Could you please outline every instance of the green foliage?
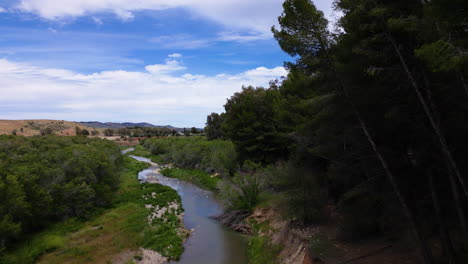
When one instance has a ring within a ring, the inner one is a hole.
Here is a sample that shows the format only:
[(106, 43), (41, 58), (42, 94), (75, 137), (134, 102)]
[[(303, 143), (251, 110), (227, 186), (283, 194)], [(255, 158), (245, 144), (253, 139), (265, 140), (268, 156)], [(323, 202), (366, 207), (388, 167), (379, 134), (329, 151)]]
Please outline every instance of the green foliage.
[(129, 127), (121, 128), (114, 130), (115, 134), (117, 134), (121, 136), (140, 137), (159, 137), (173, 135), (175, 131), (167, 128), (151, 127), (141, 127), (135, 126), (137, 127)]
[(223, 138), (224, 134), (223, 130), (222, 129), (223, 118), (223, 114), (220, 115), (216, 113), (213, 113), (209, 115), (208, 114), (207, 119), (206, 126), (204, 130), (208, 139), (210, 140)]
[[(435, 238), (434, 230), (438, 230), (441, 244), (450, 249), (458, 230), (466, 237), (466, 210), (468, 202), (460, 192), (466, 192), (468, 145), (467, 63), (466, 3), (460, 0), (407, 1), (339, 0), (334, 2), (335, 8), (343, 14), (337, 23), (339, 30), (330, 33), (328, 22), (311, 0), (286, 0), (283, 4), (283, 12), (278, 19), (279, 28), (273, 27), (272, 31), (281, 48), (296, 60), (285, 64), (289, 71), (286, 80), (271, 83), (269, 89), (245, 87), (229, 99), (225, 105), (225, 113), (221, 114), (221, 132), (235, 144), (239, 161), (250, 160), (269, 166), (259, 178), (265, 181), (268, 188), (280, 193), (284, 198), (288, 216), (305, 224), (320, 223), (331, 217), (339, 220), (343, 238), (358, 239), (391, 231), (396, 227), (411, 227), (423, 237)], [(234, 184), (225, 190), (233, 208), (251, 208), (252, 204), (240, 186)], [(467, 246), (458, 242), (455, 251), (445, 250), (445, 255), (462, 255)], [(241, 172), (234, 178), (246, 183), (256, 179)], [(434, 189), (429, 188), (431, 177), (436, 182)], [(212, 114), (207, 118), (211, 123), (217, 114)], [(443, 239), (446, 233), (451, 238)]]
[[(164, 161), (160, 155), (158, 154), (153, 154), (152, 152), (141, 145), (135, 145), (134, 147), (134, 151), (129, 152), (125, 153), (128, 155), (132, 155), (144, 157), (148, 158), (153, 162), (160, 164), (164, 163)], [(124, 147), (127, 148), (129, 147)]]
[(250, 160), (263, 163), (270, 163), (282, 158), (286, 158), (288, 143), (287, 137), (284, 136), (282, 129), (275, 121), (275, 110), (278, 106), (280, 92), (274, 87), (268, 89), (260, 88), (251, 87), (243, 87), (242, 91), (234, 94), (227, 102), (224, 106), (225, 112), (223, 118), (222, 129), (226, 135), (234, 144), (238, 153), (240, 161)]
[(165, 168), (161, 169), (160, 173), (165, 176), (179, 179), (183, 181), (187, 181), (192, 182), (201, 187), (213, 191), (217, 191), (217, 186), (220, 179), (219, 177), (210, 175), (210, 174), (203, 171), (197, 170), (186, 169), (174, 168)]
[(250, 239), (247, 252), (248, 257), (249, 261), (248, 264), (268, 264), (273, 263), (271, 264), (278, 263), (277, 255), (278, 256), (281, 250), (281, 246), (277, 245), (273, 245), (270, 240), (266, 237), (255, 236)]
[(468, 59), (467, 55), (461, 54), (454, 46), (447, 42), (442, 40), (437, 40), (439, 41), (429, 44), (425, 44), (420, 48), (415, 50), (416, 56), (426, 62), (431, 70), (435, 72), (448, 72), (459, 68), (463, 62), (463, 61)]
[(54, 250), (63, 247), (65, 243), (65, 235), (71, 232), (74, 232), (80, 229), (83, 225), (81, 222), (74, 218), (73, 218), (66, 221), (53, 225), (44, 231), (34, 236), (21, 244), (17, 249), (2, 256), (0, 256), (0, 263), (17, 264), (23, 264), (34, 263), (37, 258), (46, 253)]
[(152, 155), (158, 155), (161, 159), (159, 163), (172, 163), (180, 168), (204, 170), (208, 172), (217, 172), (226, 175), (233, 173), (237, 164), (236, 160), (237, 156), (232, 142), (223, 140), (210, 140), (210, 141), (203, 137), (193, 137), (187, 138), (174, 137), (170, 138), (146, 139), (141, 143), (145, 148), (150, 150)]
[[(13, 249), (0, 256), (0, 263), (17, 264), (27, 264), (34, 263), (42, 255), (41, 263), (66, 263), (71, 261), (87, 263), (92, 262), (95, 256), (106, 259), (110, 262), (115, 254), (120, 253), (123, 248), (135, 250), (141, 247), (156, 250), (171, 259), (178, 259), (183, 251), (183, 241), (186, 235), (180, 231), (181, 224), (176, 214), (182, 213), (183, 209), (180, 205), (180, 198), (176, 191), (166, 186), (158, 185), (140, 184), (136, 176), (138, 172), (148, 167), (147, 163), (137, 161), (129, 157), (124, 157), (123, 162), (124, 169), (123, 173), (119, 174), (121, 183), (114, 201), (115, 206), (101, 214), (95, 213), (95, 217), (85, 221), (74, 218), (55, 224), (40, 232), (27, 237)], [(172, 202), (179, 203), (179, 209), (168, 212), (160, 219), (148, 223), (149, 210), (145, 208), (145, 204), (149, 204), (162, 207)], [(54, 250), (54, 254), (46, 254)]]
[(250, 161), (246, 161), (242, 169), (228, 183), (224, 183), (221, 194), (226, 202), (229, 209), (232, 210), (241, 210), (252, 211), (259, 201), (259, 197), (264, 185), (264, 180), (265, 178), (259, 164)]
[(98, 139), (90, 139), (74, 137), (58, 137), (54, 136), (34, 137), (27, 138), (23, 137), (0, 136), (0, 198), (3, 202), (0, 206), (0, 243), (9, 248), (12, 242), (17, 241), (24, 234), (38, 230), (58, 221), (72, 217), (86, 218), (92, 215), (96, 208), (111, 206), (114, 191), (118, 188), (119, 181), (117, 172), (121, 167), (121, 158), (118, 147), (111, 142)]
[(113, 136), (115, 132), (114, 129), (109, 128), (104, 130), (104, 135), (107, 136)]
[(172, 202), (176, 202), (179, 206), (178, 210), (168, 211), (160, 218), (155, 218), (151, 223), (149, 227), (144, 230), (142, 247), (154, 250), (171, 259), (178, 259), (184, 250), (183, 246), (184, 236), (180, 234), (181, 223), (176, 214), (182, 213), (181, 203), (181, 199), (177, 192), (170, 187), (157, 184), (142, 184), (142, 196), (145, 204), (150, 204), (157, 208), (167, 207)]

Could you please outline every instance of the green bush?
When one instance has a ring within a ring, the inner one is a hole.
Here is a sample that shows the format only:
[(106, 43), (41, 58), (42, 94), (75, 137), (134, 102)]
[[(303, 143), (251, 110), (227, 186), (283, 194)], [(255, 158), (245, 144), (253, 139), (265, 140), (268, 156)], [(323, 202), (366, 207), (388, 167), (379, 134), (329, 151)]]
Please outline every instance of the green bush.
[(172, 137), (170, 138), (146, 139), (141, 143), (146, 149), (150, 150), (152, 155), (158, 155), (164, 163), (172, 163), (181, 168), (190, 169), (196, 169), (205, 170), (209, 172), (217, 172), (226, 175), (233, 174), (237, 166), (237, 158), (234, 146), (231, 141), (219, 140), (208, 141), (205, 137), (185, 137), (181, 138), (177, 137)]
[(318, 224), (324, 222), (327, 218), (324, 210), (327, 200), (326, 195), (323, 191), (323, 184), (321, 181), (322, 174), (316, 170), (301, 166), (292, 162), (280, 163), (268, 167), (264, 169), (265, 178), (268, 180), (269, 187), (281, 193), (282, 197), (283, 210), (289, 219), (294, 219), (298, 220), (302, 223), (313, 223)]
[(255, 236), (250, 239), (248, 246), (247, 254), (249, 262), (249, 264), (273, 264), (278, 263), (277, 257), (281, 250), (281, 246), (277, 245), (273, 245), (270, 241), (269, 238), (265, 237)]
[(195, 170), (175, 168), (165, 168), (160, 171), (162, 175), (173, 178), (176, 178), (185, 181), (189, 181), (194, 183), (199, 186), (216, 192), (218, 183), (220, 179), (219, 177), (213, 176), (205, 172), (199, 170)]
[(88, 218), (94, 214), (98, 208), (108, 207), (112, 205), (115, 192), (120, 184), (118, 171), (122, 168), (122, 157), (118, 146), (110, 141), (96, 138), (47, 136), (24, 137), (20, 136), (0, 136), (0, 201), (0, 244), (8, 250), (12, 243), (21, 239), (24, 234), (40, 230), (55, 222), (72, 217)]
[(241, 210), (252, 211), (259, 201), (259, 196), (263, 188), (264, 182), (264, 175), (258, 164), (247, 161), (240, 172), (235, 175), (229, 183), (224, 183), (222, 193), (224, 199), (231, 210)]

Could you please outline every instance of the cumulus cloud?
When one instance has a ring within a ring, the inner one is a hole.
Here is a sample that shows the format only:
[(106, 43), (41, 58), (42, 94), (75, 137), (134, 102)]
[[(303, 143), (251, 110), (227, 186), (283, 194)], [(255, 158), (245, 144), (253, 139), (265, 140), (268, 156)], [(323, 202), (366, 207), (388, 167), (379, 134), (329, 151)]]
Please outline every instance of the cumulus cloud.
[(171, 57), (163, 64), (148, 65), (144, 72), (120, 71), (105, 71), (88, 74), (83, 74), (62, 69), (44, 68), (18, 63), (0, 58), (0, 119), (39, 118), (65, 119), (72, 120), (147, 121), (160, 124), (170, 124), (182, 126), (203, 126), (207, 113), (223, 111), (222, 106), (233, 93), (240, 90), (243, 85), (267, 86), (270, 80), (284, 76), (288, 73), (283, 67), (269, 68), (261, 67), (236, 74), (196, 75), (188, 73), (176, 74), (180, 70), (187, 69), (178, 61)]
[(230, 28), (237, 28), (248, 29), (260, 32), (269, 32), (270, 27), (276, 22), (276, 18), (282, 11), (282, 0), (259, 0), (255, 1), (247, 0), (149, 0), (130, 1), (122, 0), (63, 0), (59, 1), (53, 0), (22, 0), (17, 7), (21, 10), (27, 12), (35, 13), (46, 19), (54, 20), (69, 17), (74, 17), (87, 15), (95, 13), (110, 12), (115, 14), (123, 20), (128, 20), (133, 18), (135, 12), (143, 10), (163, 10), (171, 8), (184, 8), (189, 10), (196, 15), (213, 20)]
[[(145, 68), (147, 71), (153, 74), (165, 74), (170, 73), (176, 71), (184, 70), (187, 68), (184, 66), (180, 64), (182, 63), (176, 60), (171, 60), (169, 59), (163, 64), (147, 65)], [(174, 57), (174, 53), (168, 56), (170, 57)], [(181, 54), (177, 54), (175, 55), (179, 55)]]

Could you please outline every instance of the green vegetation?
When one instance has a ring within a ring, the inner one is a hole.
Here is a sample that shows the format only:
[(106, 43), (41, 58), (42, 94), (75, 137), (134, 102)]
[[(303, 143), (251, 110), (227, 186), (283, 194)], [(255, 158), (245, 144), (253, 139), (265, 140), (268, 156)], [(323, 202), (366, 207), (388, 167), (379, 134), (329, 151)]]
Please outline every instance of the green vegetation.
[(148, 127), (141, 127), (135, 126), (137, 127), (128, 127), (116, 129), (110, 129), (113, 133), (121, 136), (138, 137), (159, 137), (172, 135), (176, 135), (177, 131), (166, 128)]
[[(305, 226), (327, 222), (338, 223), (341, 238), (350, 241), (391, 233), (398, 234), (409, 230), (425, 263), (466, 263), (468, 248), (468, 185), (467, 181), (468, 165), (468, 112), (466, 8), (462, 0), (398, 0), (390, 1), (368, 0), (335, 0), (335, 7), (342, 15), (338, 22), (340, 32), (330, 32), (329, 22), (310, 0), (285, 0), (278, 27), (273, 27), (272, 31), (281, 48), (296, 60), (285, 64), (290, 72), (284, 80), (271, 82), (268, 88), (246, 86), (227, 100), (222, 114), (211, 113), (207, 118), (207, 139), (201, 136), (146, 139), (135, 153), (150, 157), (160, 163), (173, 164), (181, 169), (166, 169), (164, 173), (183, 179), (193, 179), (201, 185), (213, 188), (216, 184), (210, 178), (192, 170), (218, 173), (226, 180), (222, 189), (231, 210), (250, 211), (261, 202), (262, 193), (268, 191), (281, 198), (285, 214), (291, 221)], [(161, 187), (143, 185), (133, 192), (133, 184), (122, 179), (121, 198), (116, 198), (111, 195), (117, 188), (114, 171), (120, 167), (118, 148), (102, 141), (79, 138), (40, 138), (0, 137), (0, 199), (0, 245), (8, 251), (27, 233), (43, 229), (53, 223), (70, 217), (87, 218), (98, 208), (109, 207), (114, 199), (128, 209), (141, 207), (124, 204), (145, 196), (151, 204), (166, 204), (177, 197)], [(174, 258), (181, 252), (180, 241), (171, 227), (177, 228), (175, 208), (162, 220), (153, 221), (149, 237), (140, 241), (149, 247), (158, 247), (165, 254)], [(271, 263), (275, 257), (275, 247), (263, 236), (251, 240), (249, 254), (252, 263)], [(66, 246), (68, 242), (51, 233), (43, 238), (47, 243), (29, 252), (42, 252)], [(329, 242), (327, 237), (318, 235), (310, 244), (320, 254), (328, 254)], [(85, 246), (68, 251), (77, 256), (86, 256), (91, 249)], [(153, 191), (164, 192), (169, 198), (147, 196)], [(145, 215), (142, 211), (132, 213), (136, 218)], [(105, 135), (113, 135), (115, 131), (107, 129)], [(195, 129), (183, 131), (189, 136)], [(142, 130), (139, 135), (152, 135)], [(137, 224), (133, 230), (142, 230)]]
[(0, 258), (0, 263), (34, 263), (38, 257), (46, 253), (54, 250), (63, 247), (65, 243), (65, 236), (70, 233), (78, 231), (83, 225), (83, 223), (75, 218), (56, 224), (46, 230), (30, 237), (27, 239), (28, 241), (24, 243), (17, 249), (1, 257)]
[(170, 138), (148, 139), (142, 140), (142, 145), (151, 152), (152, 155), (159, 155), (164, 163), (172, 163), (179, 168), (203, 170), (209, 172), (216, 172), (222, 175), (231, 175), (236, 169), (237, 164), (236, 159), (236, 152), (232, 143), (232, 142), (224, 140), (214, 140), (210, 141), (203, 137), (172, 137)]
[(256, 237), (251, 238), (249, 242), (247, 255), (248, 253), (249, 264), (268, 264), (273, 263), (271, 264), (278, 263), (277, 256), (281, 250), (281, 246), (273, 245), (270, 240), (266, 237), (254, 236)]
[[(23, 127), (28, 128), (35, 130), (39, 130), (41, 135), (50, 135), (55, 133), (53, 132), (58, 132), (70, 128), (63, 122), (65, 121), (53, 121), (49, 123), (37, 123), (33, 121), (29, 121), (27, 125)], [(23, 128), (20, 128), (20, 132), (23, 133)]]
[[(121, 184), (116, 188), (116, 195), (110, 196), (110, 209), (102, 210), (94, 209), (87, 218), (76, 216), (49, 226), (42, 230), (30, 235), (21, 237), (24, 242), (16, 242), (0, 255), (0, 263), (16, 264), (41, 263), (107, 263), (112, 262), (114, 257), (125, 250), (137, 252), (140, 247), (154, 250), (171, 259), (178, 259), (183, 251), (183, 241), (187, 235), (181, 224), (178, 216), (183, 210), (181, 206), (180, 199), (176, 191), (168, 187), (156, 184), (140, 184), (137, 179), (137, 173), (150, 165), (127, 157), (121, 157), (117, 146), (109, 141), (101, 140), (90, 140), (82, 138), (72, 138), (52, 137), (46, 141), (35, 142), (36, 138), (13, 138), (17, 140), (34, 141), (36, 147), (45, 142), (51, 142), (64, 140), (65, 142), (77, 140), (91, 145), (96, 144), (111, 144), (102, 148), (108, 151), (116, 149), (117, 152), (112, 151), (120, 161), (124, 169), (113, 171), (116, 182)], [(152, 221), (148, 224), (148, 216), (154, 212), (155, 208), (168, 208), (160, 218), (154, 217)], [(149, 209), (144, 206), (149, 204), (154, 207)], [(10, 140), (14, 137), (5, 137)]]
[[(169, 187), (157, 184), (143, 184), (142, 189), (144, 203), (151, 205), (155, 208), (168, 208), (160, 218), (155, 217), (151, 222), (148, 228), (143, 231), (143, 242), (142, 244), (144, 248), (154, 250), (171, 259), (177, 260), (183, 252), (183, 241), (185, 240), (186, 236), (181, 225), (181, 222), (178, 217), (183, 210), (181, 204), (181, 200), (176, 191)], [(170, 207), (171, 203), (175, 203), (177, 208)], [(146, 216), (142, 218), (146, 220)]]
[[(163, 164), (164, 162), (164, 161), (160, 155), (155, 155), (153, 154), (147, 149), (141, 145), (136, 145), (134, 146), (135, 150), (132, 151), (127, 153), (128, 155), (132, 155), (144, 157), (148, 158), (152, 161), (159, 164)], [(129, 147), (125, 147), (126, 150)]]
[(239, 171), (231, 178), (227, 181), (223, 183), (221, 194), (224, 199), (229, 210), (238, 210), (251, 212), (259, 202), (260, 194), (264, 186), (264, 178), (263, 171), (258, 164), (248, 161), (247, 161)]
[(224, 138), (224, 132), (221, 126), (222, 126), (223, 121), (224, 117), (223, 114), (220, 115), (216, 113), (211, 113), (207, 118), (206, 126), (204, 130), (205, 130), (206, 135), (209, 140), (220, 139)]
[[(228, 191), (234, 209), (249, 209), (257, 204), (262, 191), (267, 190), (281, 194), (286, 214), (291, 220), (304, 225), (338, 222), (341, 238), (353, 241), (384, 234), (410, 231), (425, 263), (448, 262), (465, 262), (468, 248), (468, 185), (467, 181), (468, 165), (465, 161), (468, 156), (468, 115), (467, 56), (466, 13), (461, 0), (407, 1), (337, 0), (334, 7), (344, 15), (338, 20), (339, 32), (330, 32), (329, 22), (310, 0), (285, 0), (283, 6), (284, 10), (278, 20), (280, 25), (272, 29), (274, 36), (283, 50), (296, 59), (285, 64), (290, 71), (284, 80), (271, 82), (268, 88), (245, 87), (226, 101), (223, 114), (212, 113), (208, 116), (205, 130), (209, 139), (227, 139), (233, 142), (237, 155), (236, 164), (230, 174)], [(241, 165), (249, 160), (261, 166), (242, 172)], [(323, 248), (326, 243), (320, 238), (314, 247)], [(256, 249), (262, 248), (263, 243), (257, 241), (254, 245)], [(436, 240), (441, 249), (430, 246)]]
[(9, 250), (15, 243), (24, 239), (24, 235), (44, 229), (53, 223), (75, 217), (85, 219), (96, 213), (98, 208), (105, 208), (112, 206), (113, 194), (119, 185), (119, 171), (122, 165), (122, 160), (117, 146), (109, 141), (97, 139), (89, 139), (82, 137), (64, 137), (50, 136), (36, 137), (0, 136), (0, 201), (0, 247)]
[(168, 177), (180, 179), (180, 180), (192, 182), (201, 187), (213, 191), (217, 191), (217, 185), (220, 180), (220, 177), (210, 175), (210, 174), (203, 171), (197, 170), (186, 169), (174, 168), (165, 168), (160, 170), (161, 174)]

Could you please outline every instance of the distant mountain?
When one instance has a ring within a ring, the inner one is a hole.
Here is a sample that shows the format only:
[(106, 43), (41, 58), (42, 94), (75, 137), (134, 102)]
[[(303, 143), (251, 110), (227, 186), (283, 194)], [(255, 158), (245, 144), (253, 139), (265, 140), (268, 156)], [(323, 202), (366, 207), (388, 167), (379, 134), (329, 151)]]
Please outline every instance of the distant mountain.
[(146, 122), (137, 123), (127, 122), (122, 123), (106, 122), (90, 121), (86, 121), (88, 122), (77, 122), (80, 124), (91, 127), (96, 128), (110, 128), (115, 129), (129, 127), (136, 127), (134, 126), (143, 127), (164, 128), (173, 129), (177, 131), (183, 131), (183, 128), (179, 128), (168, 125), (162, 126), (158, 125), (154, 125)]

